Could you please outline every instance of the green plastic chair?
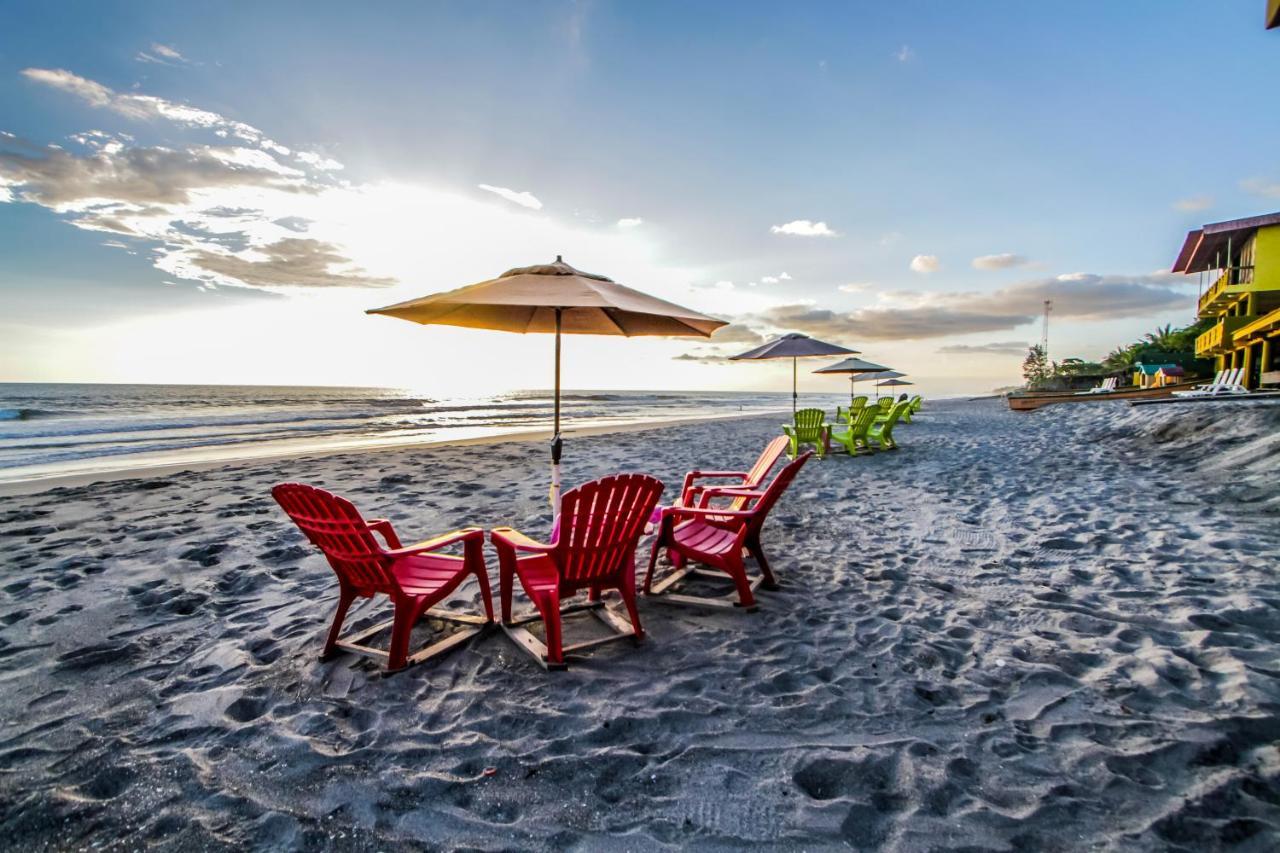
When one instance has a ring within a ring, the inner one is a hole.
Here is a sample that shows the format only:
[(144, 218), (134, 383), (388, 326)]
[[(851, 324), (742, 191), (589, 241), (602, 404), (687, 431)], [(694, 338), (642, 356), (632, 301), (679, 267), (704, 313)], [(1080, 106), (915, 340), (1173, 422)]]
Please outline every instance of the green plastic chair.
[(894, 401), (892, 397), (879, 397), (875, 404), (882, 410), (882, 413), (888, 412), (894, 404)]
[(922, 399), (918, 394), (907, 401), (900, 418), (900, 422), (908, 424), (912, 423), (912, 416), (919, 408), (919, 401)]
[(865, 407), (868, 398), (864, 396), (859, 396), (852, 399), (850, 407), (837, 407), (836, 419), (839, 421), (848, 421)]
[(824, 457), (827, 445), (828, 428), (825, 419), (825, 413), (822, 409), (809, 408), (796, 411), (794, 424), (783, 424), (782, 429), (790, 440), (789, 455), (793, 459), (798, 455), (801, 444), (808, 444), (813, 446), (819, 459)]
[(882, 450), (897, 449), (898, 446), (892, 436), (893, 428), (903, 413), (910, 405), (909, 401), (904, 401), (893, 406), (886, 420), (878, 420), (872, 423), (867, 433), (867, 442), (876, 441)]
[(912, 412), (918, 412), (921, 408), (923, 401), (922, 395), (915, 395), (911, 400)]
[(879, 406), (864, 406), (852, 419), (847, 422), (847, 429), (843, 431), (832, 430), (830, 434), (831, 440), (840, 445), (852, 456), (858, 455), (859, 449), (870, 450), (867, 438), (869, 429), (874, 422), (879, 410)]

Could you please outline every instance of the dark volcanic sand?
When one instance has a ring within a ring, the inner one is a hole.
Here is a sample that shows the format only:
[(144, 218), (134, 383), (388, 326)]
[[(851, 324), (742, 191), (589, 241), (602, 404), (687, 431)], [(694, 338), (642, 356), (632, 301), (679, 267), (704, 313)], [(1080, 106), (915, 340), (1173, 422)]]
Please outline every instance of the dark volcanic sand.
[[(286, 478), (320, 483), (349, 496), (370, 516), (390, 516), (407, 542), (469, 522), (546, 534), (544, 445), (524, 443), (279, 461), (0, 498), (0, 846), (12, 849), (422, 848), (643, 849), (764, 843), (777, 848), (1271, 850), (1280, 845), (1280, 476), (1276, 463), (1280, 407), (1084, 405), (1016, 415), (988, 401), (929, 404), (915, 424), (899, 428), (902, 451), (810, 463), (769, 523), (766, 544), (785, 588), (763, 595), (759, 613), (701, 613), (642, 601), (647, 642), (611, 644), (565, 673), (546, 674), (496, 632), (444, 659), (383, 680), (370, 663), (346, 655), (324, 665), (315, 659), (336, 592), (330, 571), (269, 499), (269, 485)], [(567, 483), (618, 470), (643, 470), (666, 480), (670, 498), (688, 467), (744, 468), (776, 428), (776, 417), (570, 440)]]

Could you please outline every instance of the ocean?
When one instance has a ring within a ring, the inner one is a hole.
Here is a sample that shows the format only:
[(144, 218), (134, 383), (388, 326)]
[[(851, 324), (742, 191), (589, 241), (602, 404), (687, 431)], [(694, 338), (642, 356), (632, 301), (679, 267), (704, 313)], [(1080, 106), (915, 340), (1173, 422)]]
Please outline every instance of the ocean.
[[(473, 398), (437, 398), (414, 391), (381, 388), (0, 383), (0, 483), (151, 467), (257, 458), (285, 454), (452, 440), (551, 429), (552, 401), (549, 391), (524, 391)], [(562, 393), (562, 425), (564, 429), (789, 410), (790, 393), (626, 391), (567, 391)], [(845, 398), (838, 394), (802, 394), (799, 403), (831, 409)]]

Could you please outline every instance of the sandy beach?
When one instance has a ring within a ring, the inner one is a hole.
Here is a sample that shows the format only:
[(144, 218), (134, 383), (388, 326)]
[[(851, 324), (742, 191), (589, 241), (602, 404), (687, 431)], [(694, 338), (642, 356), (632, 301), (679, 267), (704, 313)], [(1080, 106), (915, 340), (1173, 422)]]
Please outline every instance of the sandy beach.
[[(760, 612), (698, 612), (641, 600), (646, 642), (607, 645), (565, 673), (546, 673), (495, 631), (450, 656), (385, 679), (364, 659), (316, 660), (337, 591), (330, 569), (270, 499), (270, 486), (289, 479), (322, 485), (351, 498), (368, 517), (389, 516), (406, 542), (471, 523), (549, 533), (544, 442), (517, 442), (276, 460), (0, 497), (0, 847), (11, 849), (668, 849), (761, 844), (775, 848), (1273, 850), (1280, 842), (1280, 406), (1218, 404), (1135, 408), (1112, 402), (1011, 414), (1000, 400), (929, 402), (914, 424), (899, 428), (900, 452), (810, 462), (771, 518), (764, 541), (784, 588), (762, 594)], [(743, 469), (778, 428), (772, 416), (573, 438), (565, 450), (567, 484), (618, 471), (644, 471), (665, 480), (669, 502), (690, 467)]]

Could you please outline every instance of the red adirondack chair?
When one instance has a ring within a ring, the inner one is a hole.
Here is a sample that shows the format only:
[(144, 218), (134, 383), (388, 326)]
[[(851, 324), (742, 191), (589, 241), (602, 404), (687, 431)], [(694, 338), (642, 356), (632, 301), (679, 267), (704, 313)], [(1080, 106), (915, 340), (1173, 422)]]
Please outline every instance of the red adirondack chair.
[[(510, 528), (496, 528), (490, 536), (499, 558), (502, 627), (514, 641), (548, 668), (565, 668), (565, 655), (629, 635), (641, 640), (643, 633), (635, 601), (635, 552), (643, 527), (659, 501), (664, 487), (662, 482), (644, 474), (624, 474), (600, 478), (565, 493), (551, 544), (540, 543)], [(589, 609), (615, 632), (610, 637), (563, 646), (560, 614)], [(536, 608), (536, 614), (513, 620), (511, 610), (513, 588), (516, 576)], [(629, 624), (604, 606), (600, 592), (610, 589), (618, 590), (629, 614)], [(545, 644), (521, 626), (541, 618), (545, 626)], [(590, 593), (588, 603), (562, 608), (562, 603), (584, 589)]]
[[(701, 606), (739, 606), (753, 611), (756, 607), (754, 592), (757, 587), (776, 588), (777, 584), (761, 545), (760, 534), (768, 514), (802, 467), (813, 454), (807, 451), (784, 467), (763, 491), (730, 487), (707, 489), (699, 507), (676, 506), (664, 508), (658, 534), (654, 541), (644, 583), (644, 594), (673, 603)], [(719, 573), (727, 574), (736, 586), (737, 602), (731, 596), (716, 598), (689, 596), (668, 591), (693, 573), (720, 577)], [(653, 579), (657, 557), (664, 548), (668, 551), (675, 571), (655, 585)], [(748, 577), (742, 553), (745, 547), (761, 569), (761, 577), (753, 581)], [(727, 497), (747, 504), (746, 508), (734, 509), (708, 506), (714, 497)], [(686, 560), (700, 563), (716, 571), (709, 572), (693, 567), (683, 567)]]
[[(388, 519), (365, 520), (350, 501), (322, 489), (301, 483), (287, 483), (274, 486), (272, 496), (314, 545), (324, 553), (339, 582), (339, 602), (321, 657), (330, 658), (338, 648), (383, 659), (389, 672), (429, 659), (457, 646), (493, 622), (492, 602), (483, 552), (484, 534), (480, 528), (464, 528), (404, 548)], [(350, 605), (358, 597), (369, 598), (386, 594), (394, 603), (394, 618), (344, 639), (339, 636)], [(412, 629), (423, 615), (468, 626), (410, 656), (408, 646)], [(485, 617), (431, 608), (452, 594), (471, 575), (479, 582)], [(362, 644), (389, 626), (393, 629), (387, 652)], [(437, 553), (442, 549), (460, 543), (463, 547), (463, 556)], [(376, 531), (386, 541), (385, 549), (371, 534)]]
[[(722, 479), (738, 479), (737, 488), (756, 489), (765, 478), (779, 458), (789, 449), (789, 438), (784, 435), (774, 439), (765, 447), (750, 470), (746, 472), (716, 471), (702, 471), (696, 469), (687, 473), (683, 484), (680, 505), (688, 507), (698, 506), (698, 502), (707, 490), (707, 486), (697, 485), (696, 480), (713, 478)], [(746, 504), (745, 499), (735, 499), (728, 508), (733, 509), (742, 509)]]

